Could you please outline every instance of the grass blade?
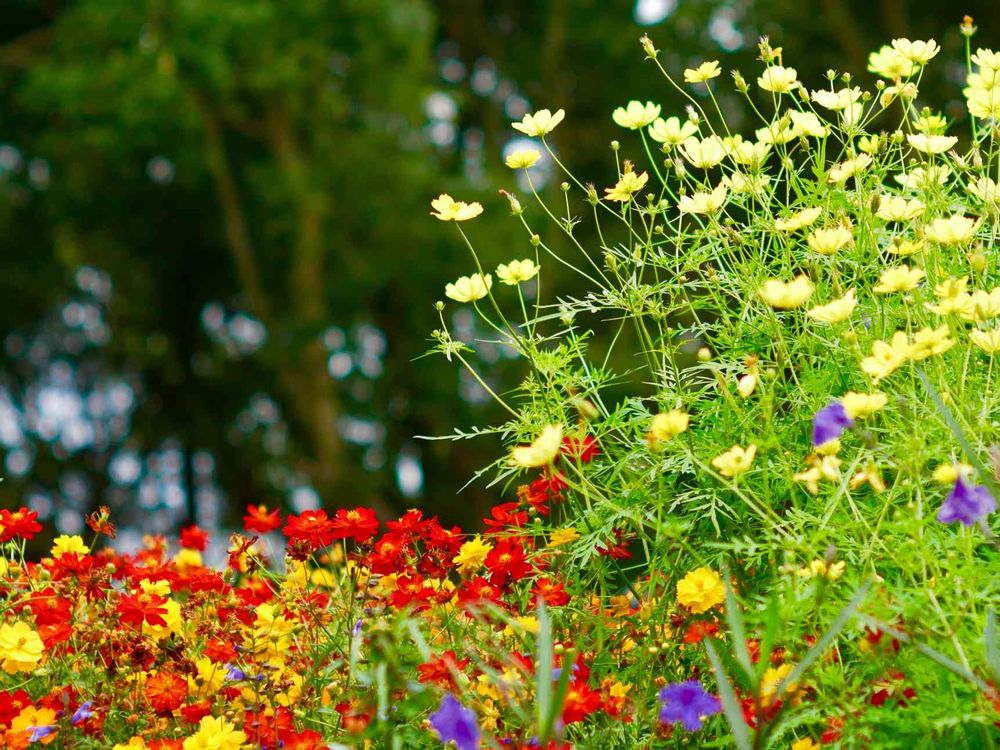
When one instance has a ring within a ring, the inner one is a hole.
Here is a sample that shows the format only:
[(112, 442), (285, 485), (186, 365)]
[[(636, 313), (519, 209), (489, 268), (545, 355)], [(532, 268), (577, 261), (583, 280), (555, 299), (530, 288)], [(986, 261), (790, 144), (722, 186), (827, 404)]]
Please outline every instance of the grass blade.
[(740, 750), (752, 750), (750, 731), (743, 717), (742, 711), (733, 689), (731, 681), (722, 664), (720, 657), (713, 644), (713, 639), (707, 638), (704, 643), (712, 665), (719, 691), (724, 713), (729, 724), (735, 745)]

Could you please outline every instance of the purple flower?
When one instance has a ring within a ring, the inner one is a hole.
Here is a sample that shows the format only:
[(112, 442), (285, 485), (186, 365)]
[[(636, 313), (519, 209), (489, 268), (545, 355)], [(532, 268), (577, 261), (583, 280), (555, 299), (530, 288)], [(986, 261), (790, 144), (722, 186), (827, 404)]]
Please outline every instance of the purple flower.
[(446, 694), (442, 700), (438, 710), (430, 715), (430, 723), (443, 743), (454, 741), (459, 750), (478, 750), (480, 733), (473, 710), (465, 708), (452, 694)]
[(840, 402), (835, 400), (815, 414), (813, 422), (812, 440), (813, 446), (818, 446), (840, 437), (844, 429), (854, 425), (854, 421), (848, 415), (844, 407)]
[(92, 717), (95, 713), (91, 710), (93, 705), (92, 701), (87, 701), (80, 706), (73, 714), (71, 720), (71, 724), (75, 726), (81, 722)]
[(55, 733), (56, 729), (53, 725), (45, 725), (41, 726), (31, 725), (26, 728), (32, 731), (28, 741), (31, 743), (35, 743)]
[(662, 723), (669, 724), (680, 721), (686, 730), (694, 732), (701, 729), (704, 719), (720, 712), (722, 708), (718, 698), (706, 692), (698, 680), (690, 680), (685, 682), (668, 685), (661, 690), (659, 697), (662, 704), (659, 718)]
[(248, 679), (246, 673), (234, 665), (226, 664), (227, 673), (226, 675), (226, 679), (232, 681), (240, 681)]
[(971, 526), (984, 517), (995, 510), (997, 506), (996, 500), (992, 497), (985, 486), (968, 486), (962, 479), (958, 478), (952, 491), (948, 496), (939, 511), (936, 519), (943, 523), (951, 523), (958, 521), (967, 526)]

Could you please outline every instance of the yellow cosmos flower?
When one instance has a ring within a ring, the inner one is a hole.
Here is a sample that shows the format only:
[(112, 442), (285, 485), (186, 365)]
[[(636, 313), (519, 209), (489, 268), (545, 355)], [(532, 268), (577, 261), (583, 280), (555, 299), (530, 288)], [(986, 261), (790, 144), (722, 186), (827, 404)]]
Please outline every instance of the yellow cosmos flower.
[(512, 169), (526, 169), (535, 165), (541, 157), (541, 154), (537, 149), (519, 149), (515, 150), (508, 155), (505, 160), (506, 166)]
[(806, 275), (799, 275), (792, 281), (787, 283), (777, 279), (767, 280), (758, 290), (758, 294), (767, 304), (779, 309), (794, 309), (804, 304), (812, 294), (815, 288), (813, 283)]
[(871, 355), (863, 359), (861, 363), (861, 369), (876, 382), (889, 376), (909, 359), (910, 347), (907, 335), (902, 331), (897, 331), (889, 342), (877, 341), (873, 343)]
[(720, 66), (718, 61), (707, 61), (693, 69), (686, 69), (684, 72), (684, 82), (692, 84), (703, 83), (720, 75), (721, 71)]
[[(778, 687), (793, 670), (795, 665), (786, 663), (778, 667), (769, 667), (763, 674), (758, 692), (763, 706), (770, 706), (777, 694)], [(799, 685), (795, 682), (784, 685), (783, 699), (787, 700), (787, 696), (792, 696), (798, 691)]]
[(486, 297), (492, 286), (492, 278), (490, 274), (482, 275), (477, 273), (467, 277), (461, 277), (454, 282), (446, 285), (445, 292), (447, 297), (461, 303), (474, 301)]
[(851, 229), (841, 225), (830, 228), (818, 229), (812, 231), (807, 237), (807, 242), (810, 248), (816, 252), (825, 255), (832, 255), (854, 241)]
[(531, 114), (525, 114), (520, 123), (511, 123), (514, 129), (531, 137), (542, 137), (553, 131), (564, 118), (565, 113), (562, 108), (553, 113), (548, 109), (543, 109)]
[(55, 728), (56, 722), (56, 715), (54, 710), (47, 708), (39, 708), (29, 705), (23, 708), (11, 722), (8, 737), (14, 742), (13, 746), (17, 748), (27, 748), (29, 744), (37, 743), (43, 745), (48, 745), (57, 738), (57, 733), (53, 731), (40, 737), (37, 741), (33, 739), (37, 730), (50, 727)]
[(725, 147), (727, 155), (737, 164), (757, 168), (763, 164), (771, 150), (771, 144), (766, 142), (745, 140), (739, 135), (723, 139), (722, 142)]
[(816, 495), (819, 491), (819, 482), (825, 479), (831, 482), (839, 481), (841, 460), (834, 455), (840, 447), (840, 440), (834, 439), (817, 447), (818, 453), (821, 449), (827, 451), (832, 455), (816, 456), (811, 458), (811, 464), (810, 468), (802, 472), (795, 473), (792, 477), (794, 481), (804, 484), (809, 494)]
[(924, 248), (925, 244), (922, 240), (918, 241), (905, 239), (898, 239), (885, 249), (891, 254), (907, 257), (921, 252)]
[(897, 81), (911, 76), (916, 71), (917, 67), (914, 63), (891, 46), (885, 44), (876, 52), (870, 54), (868, 60), (868, 70), (873, 73), (883, 78)]
[(667, 412), (658, 413), (652, 418), (649, 435), (653, 441), (667, 441), (687, 430), (689, 425), (690, 419), (689, 415), (680, 409), (673, 409)]
[(714, 135), (702, 140), (692, 138), (688, 139), (680, 146), (679, 151), (684, 158), (695, 167), (706, 169), (719, 165), (726, 155), (726, 150), (721, 139)]
[(136, 735), (129, 739), (128, 743), (116, 743), (112, 749), (113, 750), (147, 750), (147, 746), (141, 736)]
[(822, 90), (818, 91), (811, 91), (811, 100), (824, 108), (833, 111), (840, 111), (852, 105), (860, 99), (862, 95), (861, 89), (857, 87), (852, 88), (845, 88), (839, 91)]
[(775, 222), (775, 230), (782, 232), (792, 232), (800, 230), (812, 224), (818, 218), (822, 211), (821, 207), (812, 207), (800, 211), (784, 219), (777, 219)]
[(478, 216), (484, 211), (482, 206), (479, 202), (468, 203), (456, 201), (448, 194), (441, 194), (431, 202), (432, 210), (431, 215), (442, 221), (466, 221)]
[(479, 569), (483, 565), (488, 554), (493, 549), (493, 545), (482, 541), (481, 537), (478, 534), (475, 538), (464, 543), (459, 550), (459, 553), (453, 558), (452, 562), (458, 566), (459, 573), (463, 575), (474, 572)]
[(20, 672), (31, 671), (42, 659), (44, 652), (44, 645), (38, 634), (27, 622), (17, 621), (12, 624), (6, 624), (0, 625), (0, 659), (4, 670), (9, 674)]
[(197, 733), (183, 741), (183, 750), (241, 750), (247, 741), (247, 737), (244, 732), (236, 729), (235, 725), (223, 718), (219, 717), (206, 716), (201, 719)]
[(882, 392), (864, 393), (850, 391), (841, 396), (840, 401), (847, 415), (852, 419), (864, 418), (884, 408), (888, 402), (888, 396)]
[(507, 264), (502, 264), (497, 267), (496, 272), (498, 279), (506, 285), (513, 286), (533, 278), (538, 274), (540, 267), (528, 258), (521, 260), (514, 260)]
[(854, 289), (850, 289), (844, 296), (824, 305), (817, 306), (807, 311), (806, 316), (820, 322), (833, 324), (841, 322), (850, 317), (857, 305), (857, 301)]
[(548, 465), (558, 456), (562, 443), (562, 425), (549, 425), (543, 429), (541, 433), (530, 445), (515, 447), (512, 451), (510, 459), (511, 464), (525, 468), (535, 468)]
[(949, 217), (936, 219), (925, 228), (924, 235), (928, 240), (944, 245), (951, 245), (968, 243), (973, 239), (980, 221), (958, 214)]
[(940, 47), (934, 39), (924, 41), (918, 40), (913, 41), (903, 38), (892, 40), (892, 48), (905, 59), (919, 66), (927, 63), (939, 53)]
[(973, 467), (969, 464), (962, 462), (953, 463), (950, 462), (937, 465), (932, 473), (932, 479), (936, 482), (943, 485), (952, 485), (960, 476), (964, 478), (968, 477), (972, 473)]
[(872, 164), (872, 157), (863, 153), (852, 159), (846, 160), (835, 165), (831, 169), (828, 176), (828, 182), (835, 184), (839, 184), (844, 182), (864, 170)]
[(735, 172), (724, 176), (722, 180), (723, 185), (734, 193), (743, 193), (758, 194), (765, 191), (770, 181), (770, 176), (762, 174), (748, 175), (739, 172)]
[(712, 459), (712, 464), (723, 477), (734, 478), (746, 472), (752, 465), (757, 449), (756, 444), (751, 444), (746, 448), (736, 445), (732, 446), (729, 450)]
[(641, 190), (646, 184), (648, 180), (648, 174), (644, 172), (635, 174), (630, 163), (626, 162), (625, 166), (625, 170), (614, 187), (605, 189), (606, 199), (623, 203), (630, 201), (635, 193)]
[(677, 146), (698, 133), (698, 127), (696, 123), (686, 120), (682, 123), (678, 117), (670, 117), (665, 120), (658, 118), (649, 126), (648, 131), (649, 135), (653, 140), (666, 145)]
[(1000, 316), (1000, 286), (989, 292), (978, 290), (971, 294), (967, 307), (958, 314), (965, 320), (980, 323)]
[(925, 112), (914, 122), (914, 128), (919, 132), (929, 135), (942, 135), (948, 126), (948, 122), (942, 115)]
[(788, 750), (821, 750), (821, 745), (813, 741), (811, 738), (807, 737), (794, 741)]
[(725, 588), (719, 573), (707, 567), (701, 567), (689, 573), (679, 580), (676, 587), (678, 603), (695, 614), (703, 613), (725, 602)]
[(941, 154), (946, 152), (952, 148), (958, 141), (957, 137), (938, 135), (929, 135), (921, 133), (907, 135), (907, 140), (911, 147), (922, 153), (929, 154)]
[(916, 362), (947, 351), (955, 345), (956, 341), (950, 338), (950, 330), (946, 324), (934, 329), (926, 327), (915, 333), (907, 355)]
[(549, 548), (556, 548), (571, 543), (579, 538), (580, 534), (575, 528), (565, 528), (552, 531), (548, 545)]
[(802, 137), (820, 138), (828, 135), (829, 130), (814, 112), (801, 112), (797, 110), (793, 110), (788, 113), (793, 124), (780, 139), (774, 139), (777, 141), (786, 138), (792, 139)]
[(797, 71), (793, 68), (788, 68), (781, 66), (769, 66), (757, 80), (758, 86), (762, 89), (774, 93), (785, 93), (801, 86), (797, 80)]
[(52, 558), (57, 558), (65, 554), (85, 555), (89, 553), (89, 548), (81, 537), (76, 535), (61, 535), (55, 538), (51, 551)]
[(633, 99), (624, 107), (617, 107), (612, 114), (613, 121), (621, 127), (634, 130), (645, 127), (653, 123), (659, 116), (661, 107), (648, 101), (644, 104)]
[(910, 190), (924, 190), (931, 189), (936, 186), (942, 186), (946, 184), (951, 175), (951, 169), (946, 165), (932, 165), (925, 167), (916, 167), (908, 172), (895, 175), (894, 179), (904, 188)]
[(807, 565), (797, 569), (795, 572), (797, 576), (804, 578), (826, 578), (832, 581), (841, 578), (846, 568), (846, 563), (843, 561), (838, 561), (828, 565), (824, 560), (818, 559), (814, 559)]
[(974, 330), (970, 332), (969, 337), (971, 342), (980, 349), (990, 354), (994, 354), (1000, 351), (1000, 329), (994, 329), (990, 330)]
[(916, 268), (911, 269), (906, 264), (888, 269), (881, 274), (879, 282), (873, 289), (874, 293), (885, 294), (907, 291), (914, 289), (926, 275), (923, 270)]
[(719, 210), (725, 203), (728, 195), (728, 191), (725, 185), (719, 185), (710, 192), (696, 192), (689, 196), (681, 196), (678, 203), (678, 208), (681, 213), (700, 214), (710, 214)]
[(968, 191), (985, 203), (992, 206), (997, 206), (1000, 202), (1000, 186), (991, 178), (983, 176), (968, 184)]
[(877, 217), (885, 221), (896, 222), (906, 221), (920, 216), (924, 210), (924, 204), (918, 199), (908, 200), (900, 196), (882, 195), (879, 200), (879, 207), (876, 213)]
[(186, 572), (192, 569), (203, 567), (203, 559), (201, 554), (198, 550), (187, 548), (181, 548), (174, 557), (174, 561), (177, 567), (180, 572)]

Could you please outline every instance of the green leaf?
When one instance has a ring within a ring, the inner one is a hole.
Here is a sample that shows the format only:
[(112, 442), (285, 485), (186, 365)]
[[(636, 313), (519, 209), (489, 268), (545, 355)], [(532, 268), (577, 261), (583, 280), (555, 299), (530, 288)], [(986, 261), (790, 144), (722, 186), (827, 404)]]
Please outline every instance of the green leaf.
[(819, 659), (854, 614), (862, 602), (872, 584), (871, 580), (865, 582), (839, 614), (833, 624), (824, 632), (822, 636), (806, 654), (803, 658), (779, 684), (777, 688), (774, 700), (780, 699), (786, 691), (788, 686), (800, 680), (812, 664)]
[(719, 655), (714, 646), (714, 639), (709, 638), (705, 639), (705, 647), (712, 665), (719, 691), (724, 713), (730, 726), (734, 742), (738, 750), (752, 750), (749, 728), (745, 721), (730, 680), (723, 666)]

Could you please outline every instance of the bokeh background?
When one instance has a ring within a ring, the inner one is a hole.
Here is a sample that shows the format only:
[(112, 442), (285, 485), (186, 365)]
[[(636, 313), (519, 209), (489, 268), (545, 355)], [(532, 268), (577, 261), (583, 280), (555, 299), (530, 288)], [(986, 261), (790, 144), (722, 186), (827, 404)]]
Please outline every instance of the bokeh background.
[[(868, 52), (894, 37), (936, 38), (945, 48), (922, 89), (956, 119), (964, 68), (959, 22), (967, 12), (980, 27), (975, 44), (1000, 46), (1000, 4), (993, 0), (733, 0), (0, 0), (0, 455), (0, 508), (28, 504), (62, 533), (82, 532), (85, 514), (101, 504), (110, 506), (127, 544), (143, 532), (168, 532), (193, 521), (211, 530), (232, 527), (247, 504), (261, 502), (298, 512), (319, 506), (374, 505), (384, 517), (414, 506), (472, 528), (499, 490), (468, 480), (500, 450), (496, 438), (428, 441), (419, 439), (501, 419), (476, 383), (440, 357), (425, 357), (445, 282), (474, 270), (454, 231), (429, 217), (429, 200), (441, 191), (486, 205), (486, 214), (469, 226), (487, 263), (528, 256), (529, 246), (496, 190), (520, 188), (502, 156), (520, 143), (508, 123), (542, 106), (568, 110), (552, 142), (579, 175), (600, 185), (614, 183), (611, 110), (632, 98), (653, 99), (669, 114), (683, 115), (682, 103), (642, 54), (637, 38), (649, 33), (672, 71), (710, 59), (754, 71), (757, 39), (765, 33), (814, 88), (828, 69), (864, 71)], [(501, 349), (483, 344), (477, 361), (489, 382), (500, 391), (516, 384), (522, 368)], [(452, 330), (467, 339), (482, 335), (468, 311), (452, 304), (446, 311)], [(558, 177), (544, 160), (533, 170), (536, 182), (558, 199)], [(728, 76), (717, 80), (724, 110), (740, 116)], [(560, 290), (571, 294), (573, 280), (559, 278)]]

